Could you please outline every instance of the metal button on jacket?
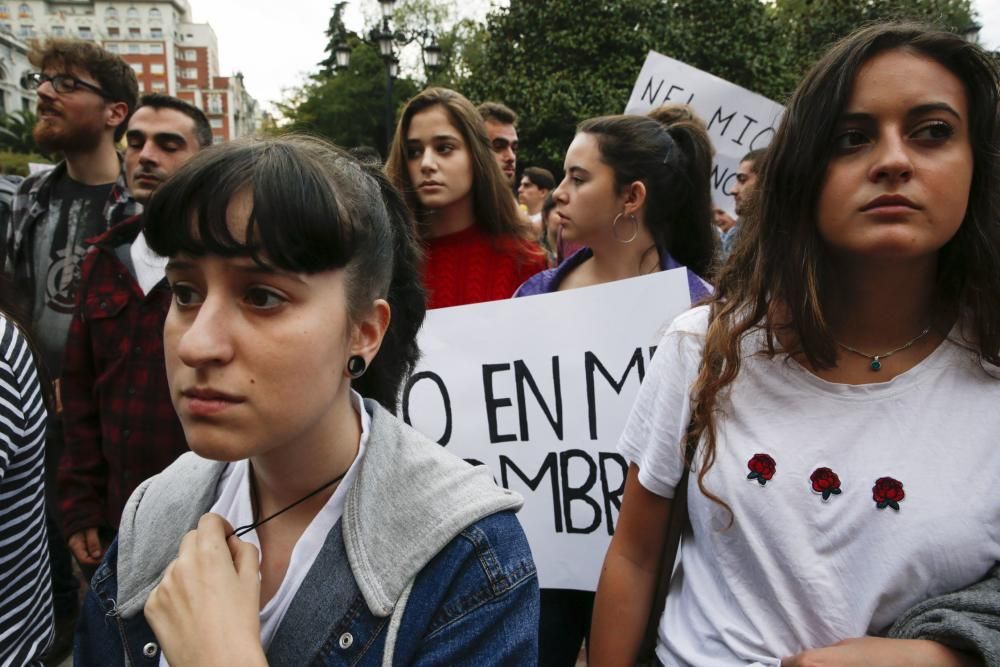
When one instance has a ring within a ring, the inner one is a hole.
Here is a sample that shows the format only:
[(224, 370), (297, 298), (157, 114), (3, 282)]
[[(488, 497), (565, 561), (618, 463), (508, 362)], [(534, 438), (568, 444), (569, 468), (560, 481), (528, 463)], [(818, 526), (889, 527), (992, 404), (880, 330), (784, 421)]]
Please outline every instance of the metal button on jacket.
[(151, 658), (157, 655), (159, 649), (158, 645), (154, 642), (150, 642), (145, 644), (142, 650), (145, 657)]
[(339, 641), (339, 645), (341, 649), (347, 649), (351, 647), (353, 643), (353, 637), (350, 633), (346, 632), (340, 636)]

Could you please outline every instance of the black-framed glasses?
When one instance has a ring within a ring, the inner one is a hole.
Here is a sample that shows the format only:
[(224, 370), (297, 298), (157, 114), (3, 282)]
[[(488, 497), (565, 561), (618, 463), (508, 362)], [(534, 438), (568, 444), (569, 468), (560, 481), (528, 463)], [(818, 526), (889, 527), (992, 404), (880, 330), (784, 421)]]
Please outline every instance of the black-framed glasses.
[(71, 75), (65, 74), (48, 75), (40, 72), (30, 72), (25, 74), (23, 82), (25, 87), (33, 90), (39, 88), (44, 82), (50, 82), (57, 93), (64, 94), (69, 94), (81, 89), (85, 89), (95, 93), (107, 99), (113, 99), (111, 95), (98, 86), (91, 84)]

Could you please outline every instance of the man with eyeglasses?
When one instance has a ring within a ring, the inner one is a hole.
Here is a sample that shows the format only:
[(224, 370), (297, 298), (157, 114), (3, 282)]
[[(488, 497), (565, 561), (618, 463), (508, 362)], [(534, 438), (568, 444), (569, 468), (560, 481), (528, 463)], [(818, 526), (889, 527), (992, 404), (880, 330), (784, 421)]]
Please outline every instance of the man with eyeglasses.
[[(119, 222), (142, 211), (127, 189), (116, 141), (122, 137), (137, 100), (138, 86), (134, 71), (124, 61), (93, 43), (73, 40), (53, 40), (32, 50), (28, 60), (40, 71), (24, 76), (25, 85), (37, 87), (37, 122), (32, 133), (37, 144), (47, 153), (60, 155), (62, 159), (52, 170), (25, 178), (14, 197), (10, 218), (4, 225), (3, 271), (12, 279), (30, 315), (32, 331), (48, 376), (55, 382), (57, 413), (59, 409), (58, 385), (67, 335), (75, 304), (81, 263), (86, 251), (85, 240), (100, 234)], [(50, 653), (54, 658), (70, 649), (77, 605), (77, 585), (66, 544), (50, 511), (48, 526), (57, 637)], [(62, 426), (58, 414), (49, 417), (46, 447), (48, 508), (54, 508), (55, 474), (62, 448)]]

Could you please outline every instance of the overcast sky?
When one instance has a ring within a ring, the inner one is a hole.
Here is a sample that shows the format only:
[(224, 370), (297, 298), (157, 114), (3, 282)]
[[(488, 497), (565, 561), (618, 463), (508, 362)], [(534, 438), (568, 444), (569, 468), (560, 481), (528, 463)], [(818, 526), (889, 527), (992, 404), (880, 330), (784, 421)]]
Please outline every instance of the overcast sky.
[[(221, 74), (229, 75), (242, 70), (248, 90), (267, 109), (272, 110), (271, 102), (285, 98), (284, 90), (300, 86), (308, 73), (316, 71), (318, 62), (325, 57), (326, 38), (324, 34), (336, 0), (190, 0), (195, 22), (210, 22), (218, 37)], [(979, 40), (987, 48), (1000, 49), (1000, 2), (996, 0), (972, 0), (983, 28)], [(376, 16), (379, 10), (377, 0), (350, 0), (345, 21), (349, 29), (361, 31), (365, 24), (365, 15)], [(482, 19), (493, 5), (506, 4), (504, 0), (462, 0), (455, 3), (456, 13), (461, 16)]]

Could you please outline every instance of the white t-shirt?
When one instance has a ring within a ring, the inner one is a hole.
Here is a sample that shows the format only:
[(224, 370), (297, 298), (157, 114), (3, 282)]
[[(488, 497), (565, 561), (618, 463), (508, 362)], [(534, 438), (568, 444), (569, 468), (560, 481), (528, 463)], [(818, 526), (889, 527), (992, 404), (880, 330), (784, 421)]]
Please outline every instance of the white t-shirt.
[[(735, 517), (731, 528), (727, 512), (698, 491), (696, 468), (690, 475), (688, 498), (693, 535), (684, 539), (659, 633), (657, 656), (666, 665), (779, 665), (781, 657), (883, 630), (908, 608), (929, 597), (963, 588), (983, 577), (1000, 556), (1000, 372), (993, 366), (988, 374), (969, 350), (955, 343), (957, 329), (933, 353), (912, 369), (883, 384), (847, 385), (823, 381), (787, 357), (751, 353), (762, 349), (763, 332), (752, 332), (743, 341), (743, 364), (718, 422), (717, 458), (705, 478), (706, 487), (730, 505)], [(670, 498), (682, 472), (680, 440), (690, 418), (689, 390), (698, 372), (709, 310), (701, 306), (678, 317), (662, 339), (618, 447), (623, 457), (639, 466), (639, 482), (651, 492)], [(841, 493), (824, 498), (812, 489), (811, 474), (823, 466), (839, 475)], [(875, 503), (873, 486), (883, 476), (901, 482), (905, 495), (896, 505)], [(775, 464), (771, 480), (747, 479), (756, 454), (770, 455)]]
[[(360, 414), (362, 431), (357, 456), (345, 476), (319, 513), (315, 516), (294, 546), (286, 573), (277, 591), (260, 612), (260, 634), (262, 646), (267, 650), (292, 601), (322, 548), (328, 535), (342, 516), (347, 494), (355, 479), (365, 452), (370, 430), (371, 418), (364, 406), (362, 396), (351, 390), (352, 406)], [(224, 517), (234, 527), (248, 525), (254, 522), (250, 494), (247, 459), (227, 465), (219, 484), (220, 492), (218, 498), (209, 511)], [(251, 531), (239, 538), (261, 549), (256, 531)], [(161, 652), (160, 667), (170, 667)]]

